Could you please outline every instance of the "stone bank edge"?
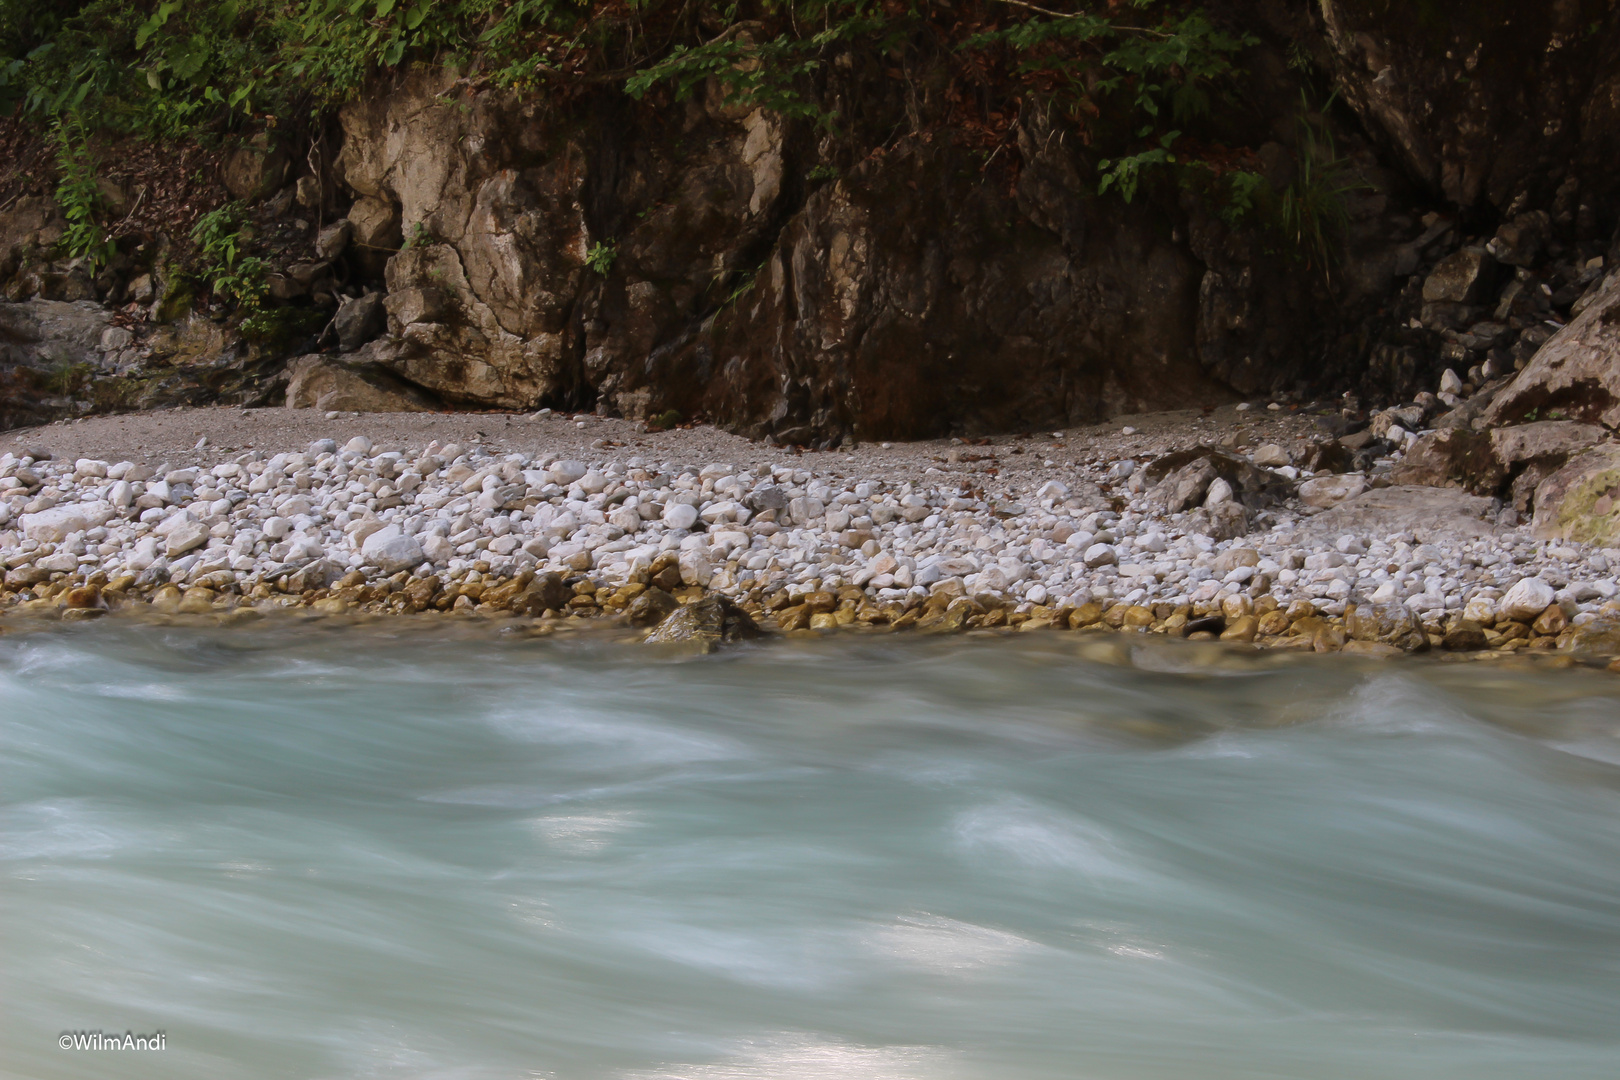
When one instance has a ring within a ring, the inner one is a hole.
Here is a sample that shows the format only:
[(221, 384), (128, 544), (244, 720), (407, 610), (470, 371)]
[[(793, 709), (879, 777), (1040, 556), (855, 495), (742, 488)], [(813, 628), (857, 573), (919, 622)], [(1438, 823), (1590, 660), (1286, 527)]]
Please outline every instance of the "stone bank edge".
[[(1549, 584), (1569, 578), (1570, 565), (1610, 568), (1606, 553), (1518, 540), (1478, 542), (1506, 553), (1443, 550), (1401, 534), (1371, 540), (1346, 535), (1307, 552), (1287, 527), (1253, 538), (1223, 530), (1207, 493), (1177, 502), (1178, 477), (1215, 459), (1165, 462), (1162, 479), (1147, 485), (1133, 461), (1109, 463), (1097, 479), (1125, 481), (1132, 498), (1111, 498), (1089, 481), (1038, 480), (1001, 498), (966, 497), (942, 475), (936, 485), (825, 477), (794, 466), (663, 466), (639, 459), (594, 464), (431, 444), (419, 455), (382, 451), (360, 436), (342, 446), (320, 439), (304, 453), (249, 455), (211, 467), (159, 471), (132, 463), (0, 456), (0, 604), (9, 612), (85, 620), (115, 610), (247, 618), (265, 610), (296, 609), (322, 614), (451, 612), (533, 620), (536, 630), (598, 616), (636, 627), (659, 627), (685, 606), (723, 595), (752, 623), (787, 634), (835, 630), (1116, 630), (1316, 651), (1381, 655), (1437, 649), (1460, 653), (1556, 652), (1595, 658), (1620, 655), (1620, 609), (1613, 579)], [(1294, 489), (1278, 489), (1277, 525), (1289, 526)], [(735, 624), (719, 617), (692, 632), (700, 640)]]

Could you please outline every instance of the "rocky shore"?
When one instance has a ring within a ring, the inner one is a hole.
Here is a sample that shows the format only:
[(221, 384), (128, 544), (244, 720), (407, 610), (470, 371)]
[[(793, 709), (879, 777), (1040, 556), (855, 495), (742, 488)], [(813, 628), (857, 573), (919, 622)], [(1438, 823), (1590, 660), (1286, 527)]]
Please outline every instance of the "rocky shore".
[[(0, 453), (0, 627), (33, 616), (82, 619), (117, 610), (240, 618), (267, 611), (487, 614), (546, 628), (603, 618), (646, 629), (651, 639), (712, 643), (760, 633), (816, 633), (837, 630), (1113, 630), (1313, 650), (1385, 655), (1434, 649), (1485, 656), (1526, 650), (1600, 659), (1620, 652), (1620, 548), (1537, 538), (1510, 505), (1454, 489), (1399, 484), (1410, 440), (1333, 438), (1326, 419), (1258, 405), (998, 439), (870, 446), (841, 453), (801, 453), (700, 430), (653, 433), (626, 421), (557, 416), (369, 416), (221, 409), (90, 420), (13, 433)], [(118, 443), (117, 425), (167, 422), (169, 445), (95, 457), (78, 451)], [(295, 448), (262, 444), (286, 427), (315, 424), (332, 432)], [(173, 446), (182, 431), (206, 430), (188, 450)]]

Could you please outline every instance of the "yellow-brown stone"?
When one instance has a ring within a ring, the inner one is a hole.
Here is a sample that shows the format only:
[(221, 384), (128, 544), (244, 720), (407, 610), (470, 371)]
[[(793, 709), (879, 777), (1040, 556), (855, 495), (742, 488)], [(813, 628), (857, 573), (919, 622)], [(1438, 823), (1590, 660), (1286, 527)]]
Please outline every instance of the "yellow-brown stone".
[(1291, 622), (1286, 613), (1274, 607), (1259, 617), (1258, 628), (1259, 633), (1268, 636), (1280, 636), (1286, 634), (1291, 626)]
[(1221, 641), (1253, 642), (1258, 630), (1259, 619), (1251, 614), (1239, 616), (1229, 621), (1227, 627), (1219, 636)]
[(176, 608), (178, 612), (188, 614), (197, 614), (211, 612), (215, 596), (213, 590), (200, 586), (195, 586), (185, 591)]
[(1094, 624), (1100, 621), (1103, 615), (1103, 607), (1098, 601), (1089, 601), (1074, 609), (1069, 618), (1070, 627), (1076, 629)]
[(1129, 605), (1122, 615), (1121, 624), (1122, 628), (1131, 630), (1144, 631), (1154, 623), (1154, 614), (1152, 610), (1140, 605)]
[(1343, 648), (1348, 638), (1343, 626), (1331, 624), (1325, 624), (1315, 631), (1312, 636), (1312, 646), (1315, 651), (1321, 653), (1336, 652)]
[(87, 585), (67, 590), (61, 597), (62, 606), (67, 609), (74, 610), (100, 609), (104, 606), (100, 589), (93, 585)]
[(1568, 625), (1567, 617), (1559, 604), (1555, 603), (1548, 606), (1533, 622), (1532, 628), (1538, 636), (1555, 636), (1562, 632)]

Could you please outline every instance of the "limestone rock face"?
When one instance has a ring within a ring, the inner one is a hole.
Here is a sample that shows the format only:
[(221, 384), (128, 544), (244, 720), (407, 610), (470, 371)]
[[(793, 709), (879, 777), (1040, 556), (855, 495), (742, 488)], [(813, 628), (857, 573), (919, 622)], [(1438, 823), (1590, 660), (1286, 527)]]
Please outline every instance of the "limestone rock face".
[(1506, 466), (1547, 459), (1563, 460), (1604, 440), (1607, 434), (1601, 426), (1570, 421), (1541, 421), (1493, 430), (1490, 434), (1492, 448), (1499, 460)]
[(1620, 274), (1611, 274), (1582, 313), (1543, 344), (1523, 371), (1495, 398), (1485, 420), (1493, 426), (1512, 424), (1533, 415), (1546, 417), (1555, 411), (1566, 419), (1602, 424), (1611, 429), (1620, 426)]
[(49, 385), (52, 373), (84, 365), (99, 370), (109, 365), (101, 344), (111, 325), (110, 313), (90, 301), (67, 302), (36, 299), (16, 304), (0, 301), (0, 429), (40, 422), (51, 414), (52, 396)]
[[(670, 375), (735, 356), (733, 375), (681, 409), (750, 417), (752, 430), (796, 442), (798, 424), (870, 438), (1066, 425), (1085, 418), (1220, 399), (1230, 394), (1199, 362), (1196, 295), (1204, 272), (1185, 250), (1163, 241), (1127, 208), (1098, 203), (1084, 255), (1035, 223), (991, 189), (966, 181), (954, 147), (919, 143), (863, 164), (848, 179), (815, 192), (790, 222), (750, 290), (717, 319), (713, 344), (670, 356)], [(957, 208), (943, 221), (936, 207)]]
[(0, 211), (0, 278), (8, 277), (31, 252), (49, 248), (62, 236), (65, 224), (53, 199), (43, 195), (30, 195), (17, 198)]
[[(1023, 180), (1014, 192), (981, 183), (969, 149), (945, 139), (908, 139), (810, 192), (792, 164), (810, 148), (781, 117), (708, 99), (693, 102), (676, 133), (607, 94), (592, 106), (588, 140), (537, 101), (498, 91), (461, 91), (444, 73), (422, 72), (342, 110), (344, 144), (336, 171), (359, 198), (350, 214), (353, 251), (386, 252), (387, 335), (371, 356), (396, 374), (448, 401), (506, 408), (593, 404), (630, 417), (710, 415), (751, 436), (797, 443), (1065, 425), (1130, 410), (1189, 406), (1230, 397), (1233, 382), (1267, 388), (1281, 369), (1273, 353), (1247, 342), (1249, 331), (1199, 304), (1209, 270), (1153, 224), (1151, 211), (1102, 198), (1078, 212), (1079, 159), (1057, 139), (1039, 140), (1031, 119)], [(1287, 285), (1250, 280), (1228, 265), (1222, 304), (1264, 294), (1287, 306)]]
[(1575, 173), (1599, 176), (1620, 150), (1620, 69), (1599, 59), (1613, 54), (1618, 23), (1593, 23), (1580, 3), (1559, 2), (1527, 5), (1511, 0), (1438, 4), (1374, 4), (1359, 0), (1322, 0), (1318, 7), (1336, 81), (1345, 100), (1399, 157), (1410, 175), (1461, 207), (1488, 204), (1507, 209), (1522, 192), (1545, 198), (1563, 177)]
[[(1300, 179), (1300, 125), (1331, 135), (1346, 169), (1344, 230), (1331, 271), (1280, 253), (1273, 235), (1208, 192), (1153, 180), (1132, 203), (1098, 192), (1098, 136), (1033, 93), (987, 120), (964, 118), (949, 60), (936, 56), (897, 81), (879, 50), (859, 42), (817, 71), (813, 94), (841, 119), (834, 135), (803, 119), (728, 101), (719, 89), (631, 100), (621, 81), (503, 90), (482, 77), (417, 63), (375, 80), (341, 112), (338, 159), (303, 157), (273, 132), (221, 150), (217, 180), (252, 206), (272, 304), (300, 307), (272, 333), (225, 315), (169, 269), (172, 242), (129, 244), (100, 269), (55, 249), (64, 224), (49, 198), (28, 194), (0, 206), (0, 287), (9, 298), (89, 299), (145, 315), (96, 392), (11, 411), (27, 394), (0, 384), (0, 414), (20, 419), (201, 401), (270, 402), (285, 358), (307, 351), (304, 322), (376, 288), (387, 316), (341, 321), (344, 352), (382, 332), (366, 359), (445, 402), (492, 408), (593, 410), (640, 419), (701, 417), (750, 436), (814, 445), (1067, 427), (1130, 411), (1190, 407), (1359, 380), (1370, 399), (1406, 399), (1454, 366), (1444, 426), (1478, 428), (1486, 392), (1458, 396), (1462, 384), (1496, 386), (1572, 313), (1593, 315), (1592, 266), (1620, 186), (1620, 21), (1594, 0), (1438, 2), (1236, 0), (1221, 6), (1221, 25), (1257, 35), (1240, 66), (1244, 108), (1222, 106), (1183, 141), (1239, 149), (1277, 193)], [(1611, 420), (1620, 407), (1606, 360), (1550, 357), (1579, 343), (1572, 327), (1548, 346), (1550, 358), (1497, 406), (1504, 418)], [(1306, 57), (1361, 121), (1301, 108), (1295, 56)], [(230, 348), (179, 346), (172, 364), (162, 337), (232, 336)], [(137, 199), (124, 180), (104, 193), (109, 213)], [(1589, 318), (1581, 340), (1606, 356), (1602, 327)]]
[(0, 366), (22, 365), (39, 368), (101, 362), (102, 339), (111, 322), (110, 312), (91, 301), (67, 302), (35, 299), (17, 305), (0, 301)]

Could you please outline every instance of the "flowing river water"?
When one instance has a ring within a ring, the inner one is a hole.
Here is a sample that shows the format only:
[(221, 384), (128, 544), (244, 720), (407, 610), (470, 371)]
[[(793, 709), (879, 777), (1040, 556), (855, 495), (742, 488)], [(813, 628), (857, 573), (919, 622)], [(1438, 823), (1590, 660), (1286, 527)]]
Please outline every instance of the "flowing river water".
[[(0, 1074), (27, 1078), (689, 1078), (1021, 1080), (1025, 1078), (1594, 1078), (1620, 1075), (1620, 678), (1600, 672), (1242, 654), (1071, 636), (971, 641), (849, 637), (686, 658), (594, 638), (530, 640), (285, 626), (223, 632), (107, 623), (0, 639)], [(63, 1032), (164, 1033), (163, 1050), (60, 1050)]]

